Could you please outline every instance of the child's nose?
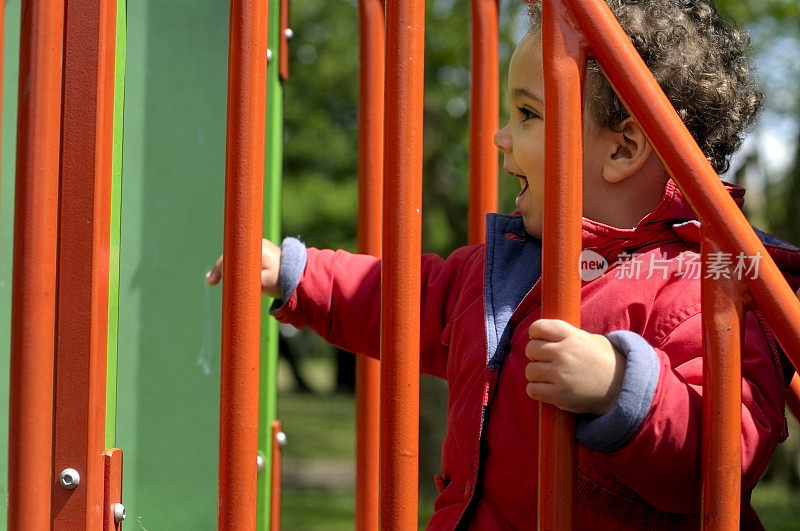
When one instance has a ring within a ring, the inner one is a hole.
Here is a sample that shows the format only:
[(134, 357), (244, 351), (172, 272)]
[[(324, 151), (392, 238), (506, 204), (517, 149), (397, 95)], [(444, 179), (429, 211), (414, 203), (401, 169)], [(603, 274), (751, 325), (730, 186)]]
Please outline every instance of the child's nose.
[(510, 140), (510, 135), (508, 131), (508, 126), (506, 126), (497, 131), (494, 137), (494, 144), (502, 151), (506, 153), (510, 152), (511, 143)]

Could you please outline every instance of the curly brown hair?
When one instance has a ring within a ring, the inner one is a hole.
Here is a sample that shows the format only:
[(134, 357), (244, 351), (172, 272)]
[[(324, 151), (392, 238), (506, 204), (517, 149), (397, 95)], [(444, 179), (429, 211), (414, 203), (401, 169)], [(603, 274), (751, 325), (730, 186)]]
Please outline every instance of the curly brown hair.
[[(728, 170), (730, 157), (741, 145), (745, 134), (752, 126), (762, 105), (763, 97), (757, 87), (752, 64), (747, 52), (750, 42), (748, 34), (725, 21), (712, 6), (702, 0), (605, 0), (716, 172), (722, 174)], [(586, 92), (596, 123), (602, 127), (616, 128), (629, 114), (602, 73), (596, 61), (590, 60), (587, 65)], [(541, 29), (541, 4), (535, 1), (528, 8), (533, 31)]]

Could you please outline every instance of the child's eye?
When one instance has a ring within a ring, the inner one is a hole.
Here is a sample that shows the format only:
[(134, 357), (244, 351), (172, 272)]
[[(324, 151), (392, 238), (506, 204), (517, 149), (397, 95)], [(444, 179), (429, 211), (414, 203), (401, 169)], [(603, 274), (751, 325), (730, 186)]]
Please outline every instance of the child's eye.
[(518, 111), (519, 111), (522, 117), (523, 122), (533, 118), (540, 118), (540, 115), (536, 112), (526, 107), (518, 107)]

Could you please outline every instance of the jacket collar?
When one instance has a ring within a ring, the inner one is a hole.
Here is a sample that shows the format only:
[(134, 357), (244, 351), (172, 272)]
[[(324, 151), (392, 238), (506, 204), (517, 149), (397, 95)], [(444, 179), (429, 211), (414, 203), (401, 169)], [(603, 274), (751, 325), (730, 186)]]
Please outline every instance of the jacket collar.
[[(582, 227), (583, 249), (591, 249), (601, 254), (611, 263), (623, 252), (632, 253), (673, 241), (679, 240), (690, 247), (699, 250), (701, 239), (700, 224), (688, 200), (673, 180), (669, 179), (666, 184), (662, 198), (657, 207), (640, 221), (635, 228), (622, 229), (584, 218)], [(752, 227), (794, 290), (800, 288), (800, 251), (794, 246), (758, 229)], [(744, 203), (745, 189), (732, 184), (723, 183), (736, 204), (741, 208)]]
[[(688, 200), (673, 180), (668, 179), (661, 200), (655, 209), (641, 220), (635, 227), (626, 229), (615, 227), (583, 217), (582, 226), (583, 245), (585, 249), (591, 249), (601, 254), (611, 263), (622, 252), (632, 253), (645, 247), (652, 247), (666, 242), (684, 238), (676, 232), (675, 227), (692, 226), (697, 230), (699, 243), (699, 222)], [(743, 206), (745, 190), (740, 187), (725, 183), (725, 187), (739, 207)], [(691, 245), (695, 242), (685, 241)]]

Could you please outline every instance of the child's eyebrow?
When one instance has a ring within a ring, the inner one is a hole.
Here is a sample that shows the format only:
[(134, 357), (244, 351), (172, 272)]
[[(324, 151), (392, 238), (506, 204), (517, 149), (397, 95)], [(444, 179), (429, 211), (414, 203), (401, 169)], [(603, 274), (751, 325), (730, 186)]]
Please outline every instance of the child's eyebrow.
[(524, 88), (518, 88), (513, 91), (513, 96), (517, 97), (521, 96), (529, 98), (541, 103), (543, 103), (543, 99)]

